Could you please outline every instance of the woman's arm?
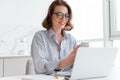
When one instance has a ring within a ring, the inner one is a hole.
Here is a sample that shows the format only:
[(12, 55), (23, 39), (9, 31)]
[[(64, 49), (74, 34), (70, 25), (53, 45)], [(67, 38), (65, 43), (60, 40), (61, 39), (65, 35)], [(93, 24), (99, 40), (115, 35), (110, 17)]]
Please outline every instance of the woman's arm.
[(76, 54), (77, 50), (80, 46), (81, 45), (77, 45), (73, 50), (68, 57), (60, 61), (60, 63), (58, 69), (62, 69), (73, 64), (74, 62), (74, 61)]
[(44, 44), (46, 44), (43, 42), (45, 42), (42, 37), (43, 36), (37, 35), (35, 35), (32, 42), (31, 49), (31, 54), (33, 61), (35, 69), (35, 72), (38, 74), (52, 74), (53, 73), (55, 68), (58, 67), (60, 61), (48, 61), (46, 56), (49, 56), (47, 55), (46, 54), (46, 48)]

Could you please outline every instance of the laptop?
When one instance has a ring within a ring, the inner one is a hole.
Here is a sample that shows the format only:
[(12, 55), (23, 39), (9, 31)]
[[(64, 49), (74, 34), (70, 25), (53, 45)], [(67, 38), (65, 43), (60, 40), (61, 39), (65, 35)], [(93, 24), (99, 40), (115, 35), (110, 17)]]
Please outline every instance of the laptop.
[[(77, 53), (74, 64), (71, 74), (71, 75), (70, 80), (86, 79), (99, 78), (105, 77), (109, 75), (111, 73), (114, 63), (117, 53), (117, 50), (119, 49), (115, 48), (87, 48), (89, 47), (82, 48), (80, 47), (77, 51)], [(62, 74), (70, 75), (70, 74), (71, 73), (66, 72)], [(67, 74), (65, 73), (69, 73)]]

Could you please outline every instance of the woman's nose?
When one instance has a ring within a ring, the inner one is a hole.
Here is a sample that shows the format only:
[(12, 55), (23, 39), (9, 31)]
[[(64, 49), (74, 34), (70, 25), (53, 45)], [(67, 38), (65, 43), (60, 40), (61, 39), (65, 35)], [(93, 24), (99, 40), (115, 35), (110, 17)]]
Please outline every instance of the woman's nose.
[(61, 20), (67, 20), (65, 16), (63, 16)]

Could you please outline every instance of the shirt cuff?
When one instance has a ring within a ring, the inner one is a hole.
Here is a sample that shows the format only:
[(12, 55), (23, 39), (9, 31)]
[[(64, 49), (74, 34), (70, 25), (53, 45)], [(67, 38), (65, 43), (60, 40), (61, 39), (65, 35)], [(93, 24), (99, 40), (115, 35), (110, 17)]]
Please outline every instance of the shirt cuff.
[(48, 62), (46, 65), (46, 67), (50, 73), (54, 73), (54, 70), (59, 67), (59, 65), (60, 61), (58, 60), (59, 61)]

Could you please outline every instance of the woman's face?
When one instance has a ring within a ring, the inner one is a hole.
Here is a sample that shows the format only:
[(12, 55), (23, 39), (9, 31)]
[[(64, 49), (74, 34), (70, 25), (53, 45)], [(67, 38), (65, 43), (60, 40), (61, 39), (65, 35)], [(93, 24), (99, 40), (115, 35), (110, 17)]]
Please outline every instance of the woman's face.
[(56, 6), (54, 11), (52, 15), (52, 28), (56, 30), (59, 29), (60, 29), (60, 30), (64, 28), (66, 24), (67, 23), (70, 16), (68, 13), (68, 11), (67, 7), (63, 6)]

